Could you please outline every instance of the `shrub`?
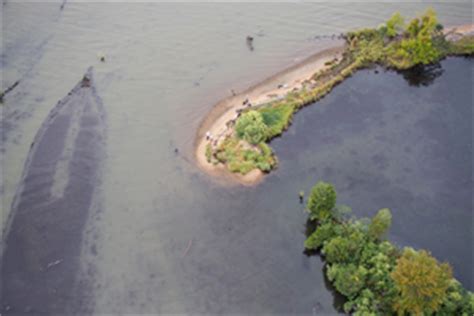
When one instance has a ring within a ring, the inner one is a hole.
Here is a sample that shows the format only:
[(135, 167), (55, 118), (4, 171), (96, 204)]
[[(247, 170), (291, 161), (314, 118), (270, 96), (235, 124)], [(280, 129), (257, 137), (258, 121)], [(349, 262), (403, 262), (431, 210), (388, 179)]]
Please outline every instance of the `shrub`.
[(456, 315), (467, 316), (474, 315), (474, 294), (469, 292), (462, 287), (460, 283), (456, 280), (452, 279), (447, 290), (445, 298), (441, 307), (437, 312), (437, 315), (443, 316)]
[(378, 239), (380, 240), (386, 232), (387, 232), (391, 225), (392, 216), (390, 210), (385, 208), (378, 211), (378, 212), (371, 221), (368, 231), (369, 236), (374, 239)]
[(471, 36), (465, 36), (462, 38), (458, 40), (451, 43), (450, 44), (448, 48), (448, 54), (465, 55), (470, 55), (474, 54), (474, 35), (469, 35)]
[(365, 281), (367, 273), (367, 271), (364, 267), (351, 264), (346, 265), (340, 264), (334, 264), (328, 268), (327, 275), (329, 280), (334, 282), (335, 287), (340, 293), (344, 295), (350, 299), (354, 298), (362, 289), (365, 285)]
[(208, 163), (211, 163), (212, 155), (212, 148), (210, 144), (207, 144), (206, 147), (205, 156), (206, 154), (206, 159)]
[(262, 107), (257, 110), (262, 114), (263, 121), (268, 128), (267, 131), (267, 138), (270, 139), (281, 134), (285, 130), (286, 130), (291, 122), (291, 119), (294, 112), (294, 107), (290, 104), (286, 102), (281, 102), (273, 105)]
[(272, 151), (269, 146), (264, 143), (259, 143), (255, 148), (248, 148), (241, 143), (236, 137), (227, 137), (216, 150), (215, 156), (219, 162), (226, 164), (229, 171), (242, 174), (244, 175), (255, 169), (259, 169), (265, 172), (272, 170), (275, 166), (277, 162)]
[(404, 18), (399, 14), (401, 13), (397, 12), (386, 22), (386, 28), (385, 32), (388, 37), (394, 37), (398, 35), (402, 30), (403, 32), (404, 22)]
[(246, 112), (237, 120), (236, 127), (236, 132), (238, 137), (245, 140), (251, 144), (255, 145), (263, 141), (265, 141), (267, 133), (267, 127), (263, 121), (262, 114), (256, 111), (253, 110)]

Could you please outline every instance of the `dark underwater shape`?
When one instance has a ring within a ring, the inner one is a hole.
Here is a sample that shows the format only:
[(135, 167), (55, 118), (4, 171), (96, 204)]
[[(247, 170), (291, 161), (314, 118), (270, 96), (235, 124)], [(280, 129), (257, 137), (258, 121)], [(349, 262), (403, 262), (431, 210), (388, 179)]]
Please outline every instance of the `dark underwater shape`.
[(34, 140), (23, 171), (23, 177), (15, 196), (4, 236), (4, 250), (2, 260), (2, 314), (69, 314), (72, 310), (76, 310), (80, 300), (78, 281), (79, 260), (83, 230), (90, 211), (94, 204), (105, 138), (105, 119), (103, 106), (95, 91), (91, 67), (82, 79), (53, 109), (43, 123)]

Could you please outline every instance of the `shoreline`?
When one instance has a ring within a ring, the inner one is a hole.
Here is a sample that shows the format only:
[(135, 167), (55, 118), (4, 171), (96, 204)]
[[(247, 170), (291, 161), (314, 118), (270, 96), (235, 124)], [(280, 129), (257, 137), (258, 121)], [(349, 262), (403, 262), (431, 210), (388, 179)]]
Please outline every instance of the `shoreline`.
[[(226, 125), (236, 119), (240, 110), (249, 109), (244, 103), (246, 99), (252, 104), (252, 108), (276, 100), (283, 98), (290, 92), (301, 88), (304, 81), (311, 78), (314, 74), (332, 66), (325, 64), (335, 59), (341, 60), (343, 54), (347, 49), (347, 44), (343, 40), (313, 54), (298, 63), (275, 74), (237, 94), (225, 98), (216, 103), (203, 120), (199, 126), (194, 143), (194, 153), (197, 164), (200, 169), (211, 176), (216, 180), (247, 186), (257, 185), (263, 180), (265, 173), (257, 168), (244, 175), (230, 172), (224, 164), (214, 164), (207, 161), (206, 154), (206, 148), (211, 142), (213, 146), (217, 146), (229, 135), (234, 131)], [(456, 41), (466, 35), (474, 35), (474, 24), (445, 27), (444, 33), (449, 41)], [(208, 131), (212, 136), (211, 141), (206, 138)]]
[[(229, 180), (245, 186), (252, 186), (260, 183), (266, 173), (256, 169), (245, 175), (230, 172), (223, 164), (214, 165), (206, 160), (206, 146), (211, 142), (205, 138), (208, 131), (213, 135), (213, 141), (219, 144), (232, 129), (227, 128), (227, 123), (237, 117), (237, 110), (249, 108), (243, 103), (247, 98), (253, 107), (284, 97), (290, 91), (301, 88), (303, 82), (319, 71), (331, 67), (324, 64), (335, 59), (340, 59), (346, 48), (345, 42), (341, 42), (317, 52), (294, 65), (281, 71), (250, 87), (241, 92), (223, 99), (216, 103), (210, 111), (202, 121), (198, 129), (194, 144), (194, 153), (197, 164), (200, 169), (212, 176), (218, 180)], [(279, 85), (284, 85), (284, 87), (278, 88)]]

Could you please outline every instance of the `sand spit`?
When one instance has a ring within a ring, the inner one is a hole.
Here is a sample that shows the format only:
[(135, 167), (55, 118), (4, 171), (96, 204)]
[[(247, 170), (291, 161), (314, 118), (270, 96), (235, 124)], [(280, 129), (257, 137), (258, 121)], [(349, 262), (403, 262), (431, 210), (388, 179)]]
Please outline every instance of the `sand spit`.
[[(297, 64), (268, 78), (260, 83), (240, 93), (222, 100), (216, 104), (202, 122), (198, 131), (195, 143), (195, 155), (198, 166), (204, 171), (221, 180), (230, 180), (248, 186), (257, 184), (262, 180), (264, 173), (259, 170), (254, 170), (245, 175), (232, 173), (222, 164), (215, 165), (208, 162), (205, 155), (206, 145), (210, 142), (217, 145), (228, 135), (233, 131), (226, 126), (228, 122), (236, 118), (239, 110), (246, 108), (248, 107), (242, 103), (247, 99), (254, 107), (276, 99), (282, 98), (289, 92), (302, 87), (302, 83), (309, 78), (315, 73), (330, 66), (324, 64), (337, 58), (340, 59), (345, 49), (345, 45), (339, 45), (326, 49), (314, 54)], [(208, 131), (212, 136), (212, 140), (208, 140), (205, 136)]]

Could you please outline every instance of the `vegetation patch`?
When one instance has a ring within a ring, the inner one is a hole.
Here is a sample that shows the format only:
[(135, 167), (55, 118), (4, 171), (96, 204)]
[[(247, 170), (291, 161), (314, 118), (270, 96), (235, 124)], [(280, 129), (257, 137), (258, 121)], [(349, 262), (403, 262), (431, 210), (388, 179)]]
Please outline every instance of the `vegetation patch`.
[(447, 53), (447, 54), (456, 55), (461, 55), (472, 56), (474, 53), (474, 35), (469, 35), (471, 36), (465, 36), (461, 38), (458, 40), (451, 42), (449, 46), (448, 44), (449, 49)]
[(243, 114), (238, 120), (235, 127), (235, 130), (238, 138), (242, 139), (253, 145), (256, 145), (266, 140), (267, 139), (268, 129), (267, 125), (265, 124), (261, 113), (253, 110), (251, 110)]
[(266, 138), (269, 139), (273, 138), (281, 134), (290, 125), (291, 121), (294, 111), (294, 106), (290, 105), (286, 103), (277, 103), (277, 104), (260, 108), (258, 111), (262, 116), (264, 124), (267, 126), (267, 131)]
[(255, 169), (259, 169), (264, 172), (268, 172), (276, 166), (276, 159), (270, 147), (266, 144), (262, 142), (254, 146), (250, 146), (249, 144), (234, 137), (227, 137), (216, 150), (214, 155), (218, 161), (227, 165), (228, 169), (232, 172), (240, 173), (244, 175)]
[(212, 162), (212, 148), (211, 144), (207, 144), (206, 146), (206, 150), (205, 153), (207, 162), (210, 163)]
[(371, 219), (360, 219), (350, 218), (340, 207), (336, 207), (336, 192), (331, 184), (319, 182), (312, 189), (308, 201), (309, 223), (316, 223), (316, 229), (310, 233), (304, 244), (306, 249), (312, 251), (319, 250), (323, 256), (327, 264), (326, 275), (338, 292), (347, 298), (344, 308), (344, 312), (356, 315), (457, 315), (467, 316), (474, 314), (474, 294), (466, 290), (452, 275), (452, 270), (449, 264), (439, 262), (426, 251), (409, 248), (400, 249), (384, 238), (390, 227), (392, 218), (389, 209), (382, 209)]

